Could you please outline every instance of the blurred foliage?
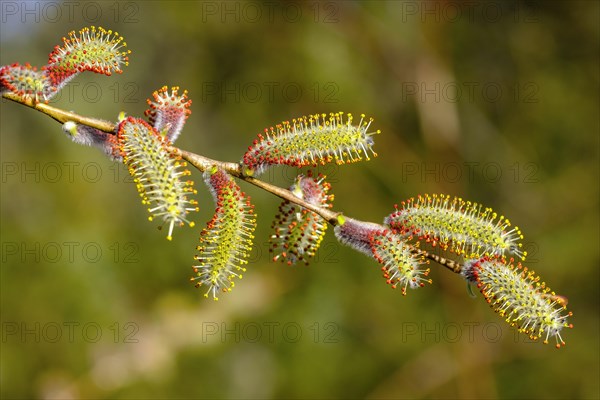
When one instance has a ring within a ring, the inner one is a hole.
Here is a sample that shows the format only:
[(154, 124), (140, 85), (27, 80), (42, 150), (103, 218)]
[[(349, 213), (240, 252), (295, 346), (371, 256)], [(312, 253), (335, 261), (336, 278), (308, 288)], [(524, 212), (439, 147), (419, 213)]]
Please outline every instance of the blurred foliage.
[[(193, 112), (177, 145), (217, 159), (236, 161), (261, 129), (295, 116), (340, 110), (373, 116), (379, 157), (367, 163), (321, 169), (330, 176), (335, 209), (362, 220), (381, 221), (397, 202), (420, 193), (446, 192), (491, 206), (522, 227), (531, 256), (527, 263), (558, 293), (569, 297), (574, 328), (563, 333), (568, 346), (560, 350), (528, 341), (506, 326), (481, 298), (471, 299), (461, 278), (432, 264), (433, 284), (403, 297), (386, 285), (375, 262), (335, 243), (330, 231), (314, 264), (292, 267), (270, 263), (266, 243), (279, 200), (248, 185), (243, 185), (255, 201), (259, 222), (256, 253), (242, 282), (218, 302), (207, 301), (188, 282), (198, 233), (214, 208), (207, 191), (199, 185), (198, 229), (178, 229), (171, 244), (147, 218), (124, 167), (110, 162), (96, 150), (69, 143), (53, 119), (3, 99), (1, 103), (1, 300), (2, 330), (0, 380), (2, 398), (439, 398), (599, 398), (599, 218), (599, 2), (293, 2), (150, 2), (33, 3), (2, 2), (1, 65), (17, 62), (44, 65), (47, 54), (69, 30), (93, 24), (120, 31), (133, 52), (124, 74), (110, 77), (82, 73), (54, 104), (99, 119), (115, 119), (120, 110), (141, 117), (151, 92), (167, 84), (189, 89)], [(278, 184), (288, 186), (295, 172), (278, 168), (265, 177)]]

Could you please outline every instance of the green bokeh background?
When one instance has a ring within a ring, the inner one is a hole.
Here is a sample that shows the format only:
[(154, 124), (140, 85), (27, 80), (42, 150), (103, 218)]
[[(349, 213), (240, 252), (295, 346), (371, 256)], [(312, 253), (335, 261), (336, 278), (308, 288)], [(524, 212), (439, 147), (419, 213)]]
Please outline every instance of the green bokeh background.
[[(236, 161), (261, 129), (287, 119), (315, 112), (343, 111), (373, 116), (378, 157), (366, 163), (322, 168), (332, 183), (336, 209), (359, 219), (379, 222), (400, 201), (421, 193), (449, 193), (491, 206), (522, 228), (530, 258), (524, 264), (534, 270), (557, 292), (568, 297), (574, 329), (564, 331), (565, 349), (530, 342), (505, 324), (479, 296), (471, 299), (461, 278), (432, 264), (433, 284), (404, 296), (385, 285), (376, 262), (337, 244), (330, 231), (312, 265), (291, 267), (270, 263), (266, 243), (279, 199), (244, 183), (259, 216), (256, 248), (247, 272), (234, 291), (213, 303), (187, 282), (199, 232), (214, 210), (209, 194), (194, 171), (201, 210), (195, 218), (198, 227), (177, 229), (173, 243), (149, 221), (124, 167), (110, 162), (97, 150), (72, 144), (51, 118), (6, 100), (1, 101), (1, 314), (0, 393), (3, 398), (525, 398), (599, 398), (599, 218), (599, 2), (329, 2), (324, 3), (150, 2), (34, 3), (2, 2), (1, 65), (27, 62), (41, 66), (52, 48), (68, 31), (94, 24), (121, 32), (133, 53), (124, 74), (107, 77), (87, 73), (77, 77), (52, 105), (95, 117), (114, 120), (120, 110), (141, 117), (151, 92), (167, 84), (189, 89), (193, 112), (177, 145), (216, 159)], [(282, 187), (291, 184), (295, 171), (279, 167), (264, 177)]]

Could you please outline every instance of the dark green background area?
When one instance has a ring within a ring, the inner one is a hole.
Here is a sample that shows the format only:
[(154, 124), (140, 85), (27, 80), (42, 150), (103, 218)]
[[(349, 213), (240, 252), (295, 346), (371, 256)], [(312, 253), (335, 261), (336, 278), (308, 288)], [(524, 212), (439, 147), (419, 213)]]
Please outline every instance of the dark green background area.
[[(98, 150), (72, 144), (53, 119), (4, 99), (0, 105), (1, 181), (1, 311), (0, 395), (8, 398), (599, 398), (599, 219), (599, 2), (569, 2), (327, 2), (323, 3), (153, 2), (30, 3), (2, 2), (1, 65), (17, 62), (43, 66), (50, 51), (70, 30), (96, 24), (123, 34), (132, 53), (125, 73), (108, 77), (85, 73), (76, 78), (52, 104), (85, 115), (114, 120), (120, 111), (142, 117), (150, 93), (166, 84), (188, 89), (193, 111), (176, 145), (216, 159), (237, 161), (258, 132), (281, 121), (306, 114), (339, 111), (373, 116), (377, 157), (368, 162), (319, 168), (331, 181), (335, 209), (358, 219), (379, 222), (401, 201), (422, 193), (449, 193), (492, 207), (522, 229), (530, 256), (524, 264), (538, 273), (555, 292), (568, 297), (574, 328), (562, 332), (567, 345), (559, 350), (526, 340), (492, 311), (479, 294), (470, 298), (462, 278), (431, 264), (433, 284), (404, 296), (386, 286), (376, 261), (338, 245), (330, 230), (314, 263), (290, 267), (270, 262), (266, 241), (280, 200), (245, 183), (239, 184), (253, 199), (258, 217), (255, 249), (243, 280), (217, 302), (207, 300), (188, 282), (200, 230), (212, 215), (213, 203), (197, 172), (191, 174), (198, 185), (196, 227), (176, 229), (172, 243), (150, 222), (125, 168), (106, 159)], [(275, 168), (263, 178), (288, 187), (296, 173), (293, 169)]]

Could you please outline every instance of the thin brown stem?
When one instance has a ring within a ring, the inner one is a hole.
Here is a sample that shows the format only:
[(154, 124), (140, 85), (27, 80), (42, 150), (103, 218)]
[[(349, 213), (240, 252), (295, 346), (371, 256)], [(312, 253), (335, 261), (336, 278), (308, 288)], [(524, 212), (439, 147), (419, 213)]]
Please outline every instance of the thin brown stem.
[(290, 191), (270, 184), (253, 177), (242, 176), (240, 178), (281, 198), (287, 200), (316, 213), (329, 222), (330, 224), (334, 226), (338, 224), (338, 217), (342, 214), (339, 212), (335, 212), (327, 208), (317, 206), (307, 202), (297, 197)]
[(234, 176), (271, 193), (281, 198), (289, 201), (316, 213), (333, 225), (338, 224), (338, 217), (341, 213), (332, 211), (326, 208), (311, 204), (296, 196), (290, 191), (271, 184), (253, 177), (247, 176), (243, 174), (240, 165), (236, 163), (224, 162), (215, 160), (193, 153), (174, 147), (169, 148), (173, 153), (181, 156), (200, 171), (204, 171), (215, 166), (219, 167)]
[[(327, 208), (311, 204), (297, 197), (290, 191), (271, 184), (254, 177), (248, 176), (243, 173), (240, 164), (215, 160), (171, 146), (169, 150), (187, 161), (201, 172), (216, 166), (236, 177), (279, 197), (316, 213), (334, 226), (338, 225), (342, 213), (333, 211)], [(116, 124), (110, 121), (86, 117), (42, 103), (37, 103), (30, 99), (24, 99), (12, 93), (8, 92), (2, 94), (3, 97), (18, 103), (37, 110), (63, 124), (70, 121), (89, 126), (110, 133), (115, 133)], [(414, 251), (456, 273), (461, 273), (462, 265), (456, 262), (414, 247)]]
[(421, 254), (425, 257), (436, 262), (437, 263), (445, 267), (451, 271), (455, 273), (461, 273), (462, 269), (462, 265), (456, 261), (445, 258), (435, 254), (430, 253), (424, 250), (416, 249), (417, 252)]
[(93, 127), (102, 131), (110, 133), (114, 133), (116, 126), (113, 122), (109, 121), (86, 117), (80, 115), (75, 113), (56, 108), (47, 104), (38, 102), (38, 104), (29, 98), (24, 99), (12, 93), (8, 92), (2, 94), (3, 97), (29, 107), (37, 110), (63, 124), (69, 121), (72, 121), (81, 124)]

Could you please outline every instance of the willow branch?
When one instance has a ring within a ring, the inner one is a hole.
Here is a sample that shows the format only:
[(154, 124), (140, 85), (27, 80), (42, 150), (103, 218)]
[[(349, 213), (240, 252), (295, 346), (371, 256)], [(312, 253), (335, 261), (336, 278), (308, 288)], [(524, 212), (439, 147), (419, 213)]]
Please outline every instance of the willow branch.
[(63, 124), (69, 121), (72, 121), (84, 125), (90, 126), (105, 132), (114, 133), (116, 126), (113, 122), (109, 121), (86, 117), (80, 115), (75, 113), (56, 108), (47, 104), (38, 102), (39, 103), (34, 102), (31, 98), (23, 98), (10, 92), (1, 94), (3, 97), (10, 100), (37, 110)]
[[(187, 161), (201, 172), (216, 166), (236, 177), (279, 197), (316, 213), (333, 226), (339, 224), (339, 216), (343, 214), (326, 208), (311, 204), (296, 196), (290, 191), (253, 177), (247, 176), (243, 174), (239, 163), (217, 161), (170, 145), (169, 150)], [(117, 125), (113, 122), (84, 116), (57, 108), (44, 103), (36, 103), (32, 99), (20, 97), (10, 92), (2, 93), (2, 97), (34, 109), (46, 115), (63, 124), (70, 121), (89, 126), (108, 133), (115, 133)], [(456, 273), (460, 273), (462, 265), (454, 261), (413, 247), (414, 251)]]
[(316, 213), (326, 220), (331, 224), (335, 226), (338, 222), (338, 216), (342, 213), (332, 211), (326, 208), (311, 204), (296, 196), (290, 191), (258, 179), (253, 177), (247, 176), (243, 174), (239, 164), (214, 160), (191, 152), (185, 151), (175, 147), (169, 148), (172, 152), (181, 156), (192, 165), (201, 171), (208, 169), (215, 165), (232, 175), (251, 184), (269, 192), (283, 199), (287, 200)]

